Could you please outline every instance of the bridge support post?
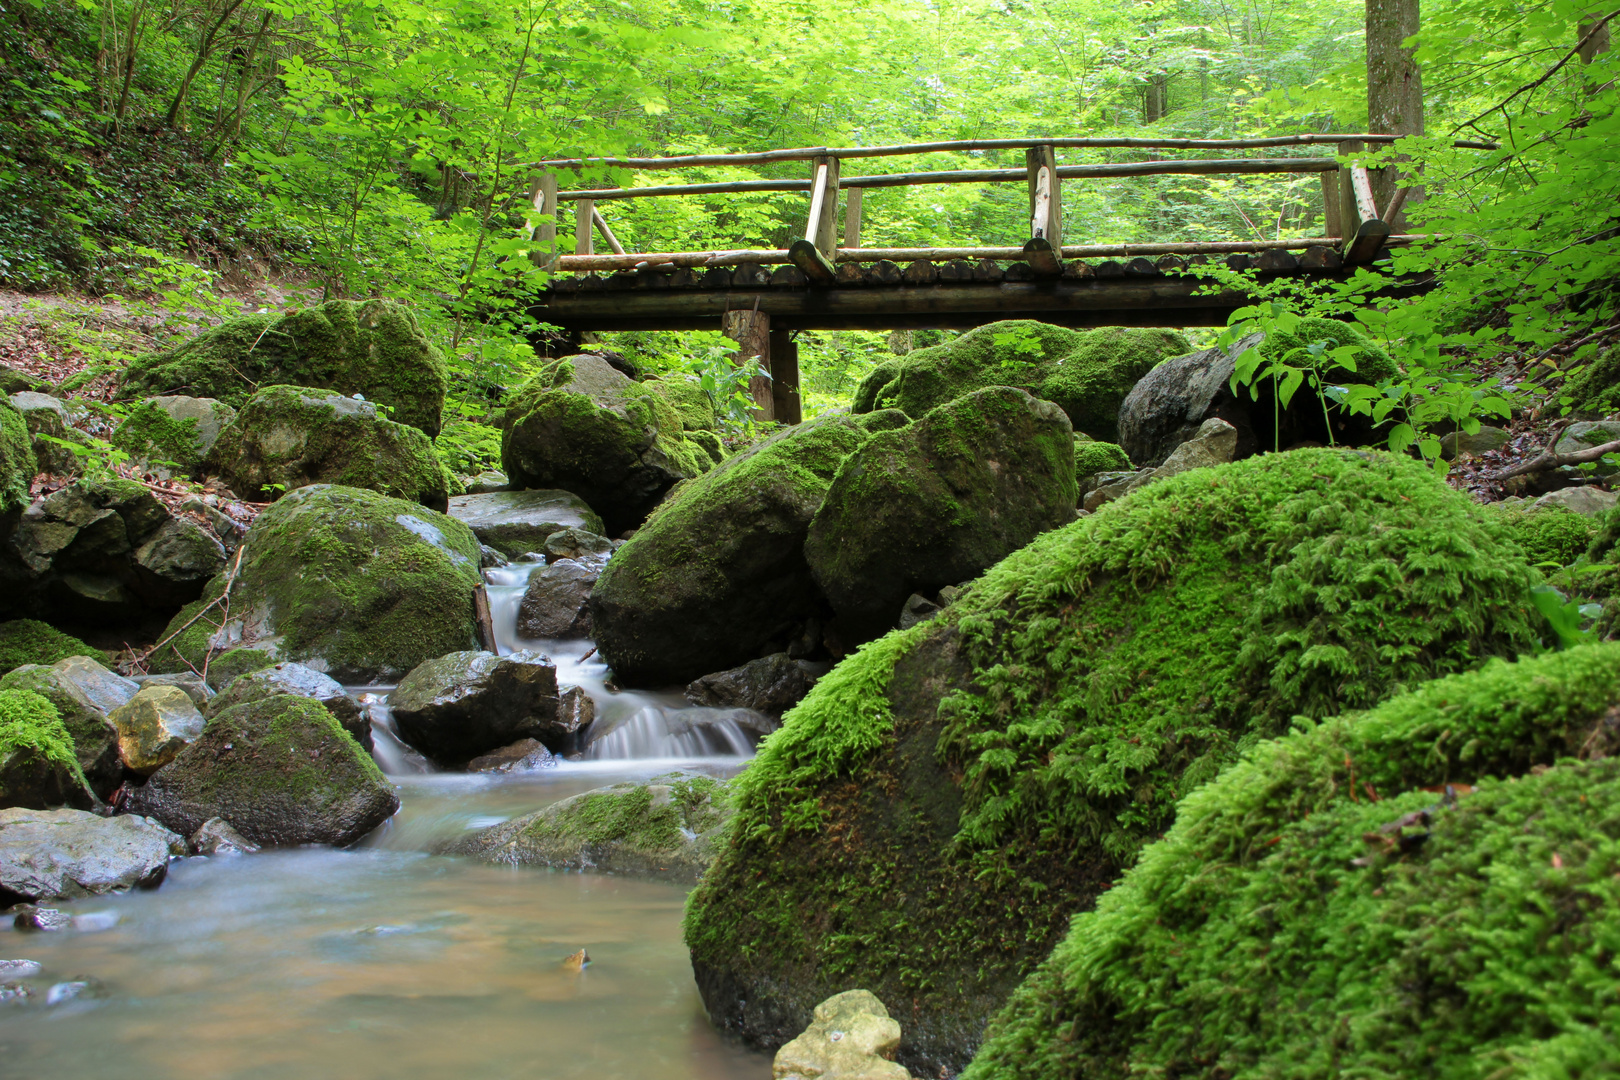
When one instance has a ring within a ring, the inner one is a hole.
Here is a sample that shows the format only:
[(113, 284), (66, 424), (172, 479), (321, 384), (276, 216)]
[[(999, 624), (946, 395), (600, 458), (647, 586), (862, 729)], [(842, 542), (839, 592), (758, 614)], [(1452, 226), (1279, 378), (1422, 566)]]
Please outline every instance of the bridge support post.
[(582, 199), (575, 202), (575, 255), (590, 255), (594, 253), (594, 200)]
[[(1054, 147), (1048, 143), (1029, 148), (1026, 152), (1026, 161), (1031, 222), (1031, 237), (1045, 239), (1054, 251), (1062, 251), (1063, 237), (1060, 185)], [(1043, 169), (1047, 171), (1044, 180), (1041, 174)]]
[[(722, 332), (739, 344), (734, 358), (734, 363), (751, 371), (765, 370), (772, 373), (770, 315), (756, 310), (730, 310), (723, 315)], [(756, 374), (750, 378), (749, 390), (756, 407), (754, 417), (757, 422), (776, 419), (771, 378)]]
[(802, 410), (798, 356), (798, 347), (787, 330), (772, 330), (769, 334), (769, 364), (772, 378), (771, 385), (775, 421), (796, 426), (802, 421)]
[(558, 266), (556, 219), (559, 205), (558, 194), (558, 175), (551, 172), (538, 172), (531, 183), (530, 198), (532, 207), (537, 214), (548, 216), (536, 227), (533, 239), (535, 246), (530, 255), (531, 259), (542, 271), (554, 272)]

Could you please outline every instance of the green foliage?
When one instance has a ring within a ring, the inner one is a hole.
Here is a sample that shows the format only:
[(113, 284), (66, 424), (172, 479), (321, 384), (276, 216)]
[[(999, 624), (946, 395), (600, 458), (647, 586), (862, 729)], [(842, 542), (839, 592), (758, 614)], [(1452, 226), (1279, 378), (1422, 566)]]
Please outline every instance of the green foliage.
[(0, 623), (0, 675), (26, 664), (48, 665), (71, 656), (86, 656), (105, 666), (111, 667), (112, 662), (101, 650), (95, 649), (76, 638), (37, 620), (23, 619)]
[(750, 389), (752, 379), (759, 376), (769, 381), (770, 373), (757, 363), (751, 366), (739, 365), (733, 361), (733, 351), (717, 346), (709, 349), (703, 359), (692, 362), (689, 369), (697, 377), (697, 384), (709, 401), (715, 416), (730, 429), (747, 430), (752, 423), (752, 416), (755, 405)]
[(434, 441), (435, 450), (443, 466), (456, 476), (471, 476), (486, 471), (499, 470), (501, 466), (501, 434), (500, 429), (472, 421), (454, 420), (446, 424)]
[(1611, 1035), (1617, 975), (1602, 959), (1613, 936), (1620, 862), (1620, 766), (1611, 755), (1616, 734), (1603, 716), (1620, 698), (1620, 646), (1603, 644), (1485, 668), (1428, 683), (1367, 713), (1299, 727), (1285, 738), (1261, 743), (1216, 780), (1183, 798), (1174, 824), (1092, 911), (1077, 916), (1067, 938), (1006, 1005), (966, 1079), (1156, 1074), (1438, 1076), (1447, 1077), (1596, 1075), (1615, 1058)]

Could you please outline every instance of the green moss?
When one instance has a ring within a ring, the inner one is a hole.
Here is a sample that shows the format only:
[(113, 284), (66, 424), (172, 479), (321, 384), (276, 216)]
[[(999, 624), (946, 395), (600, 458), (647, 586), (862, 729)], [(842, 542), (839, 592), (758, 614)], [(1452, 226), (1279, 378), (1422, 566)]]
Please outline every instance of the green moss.
[[(1079, 915), (1066, 939), (1008, 1003), (966, 1075), (969, 1080), (1157, 1075), (1466, 1077), (1599, 1075), (1572, 1066), (1614, 1061), (1613, 1016), (1620, 980), (1607, 958), (1620, 924), (1620, 760), (1574, 761), (1614, 754), (1620, 736), (1605, 716), (1620, 699), (1620, 644), (1581, 647), (1430, 682), (1363, 715), (1338, 718), (1256, 746), (1242, 761), (1182, 801), (1175, 824), (1091, 913)], [(1454, 804), (1437, 791), (1443, 784), (1477, 785)]]
[(133, 408), (111, 437), (112, 445), (141, 460), (169, 462), (187, 469), (196, 465), (201, 457), (198, 435), (198, 421), (194, 418), (177, 419), (152, 402), (141, 402)]
[(1573, 409), (1582, 415), (1605, 416), (1620, 411), (1620, 348), (1610, 347), (1597, 354), (1582, 371), (1569, 380), (1563, 388), (1561, 396), (1567, 396), (1573, 403)]
[(1075, 472), (1077, 476), (1089, 476), (1101, 472), (1130, 470), (1133, 466), (1128, 457), (1117, 444), (1105, 442), (1089, 441), (1083, 442), (1075, 441), (1074, 448)]
[[(352, 775), (379, 784), (388, 783), (376, 763), (346, 732), (325, 706), (311, 698), (281, 694), (226, 708), (208, 721), (204, 736), (209, 744), (228, 743), (239, 752), (219, 757), (210, 768), (194, 771), (191, 795), (207, 801), (228, 793), (238, 801), (262, 802), (279, 797), (313, 808), (320, 815), (341, 807), (352, 795)], [(336, 753), (342, 767), (307, 752), (318, 741), (325, 757)]]
[[(424, 660), (475, 647), (471, 592), (480, 581), (478, 541), (465, 524), (414, 504), (361, 489), (323, 485), (302, 488), (279, 500), (258, 517), (231, 595), (230, 618), (218, 629), (219, 609), (215, 608), (151, 658), (152, 670), (200, 670), (210, 645), (219, 653), (239, 644), (274, 638), (278, 658), (295, 662), (317, 661), (335, 678), (360, 681), (401, 676)], [(174, 617), (164, 635), (175, 632), (225, 587), (223, 574), (204, 589), (203, 598)]]
[[(636, 851), (649, 852), (679, 848), (690, 833), (704, 833), (722, 819), (728, 795), (727, 784), (708, 777), (657, 777), (645, 784), (628, 784), (584, 795), (570, 804), (569, 814), (536, 818), (525, 831), (533, 840), (571, 839), (590, 844), (623, 844)], [(654, 805), (654, 786), (669, 786), (673, 799), (661, 805)]]
[(912, 419), (899, 409), (887, 408), (854, 416), (855, 423), (863, 429), (871, 433), (902, 428), (910, 424)]
[(419, 429), (382, 418), (371, 405), (324, 390), (298, 386), (272, 386), (256, 391), (222, 433), (209, 458), (233, 488), (247, 497), (272, 500), (290, 490), (318, 482), (368, 489), (442, 509), (447, 499), (449, 477), (435, 452), (433, 442)]
[(990, 386), (1014, 386), (1061, 406), (1075, 428), (1099, 439), (1115, 439), (1119, 406), (1134, 383), (1165, 358), (1191, 351), (1191, 345), (1179, 334), (1162, 329), (1117, 328), (1077, 331), (1029, 320), (1012, 320), (984, 325), (944, 344), (912, 352), (903, 359), (882, 364), (869, 373), (856, 392), (852, 408), (857, 414), (894, 406), (913, 418), (968, 392)]
[(662, 396), (677, 412), (686, 431), (715, 431), (717, 426), (713, 406), (708, 397), (693, 378), (677, 374), (640, 384), (647, 389)]
[(32, 447), (32, 440), (23, 414), (8, 400), (0, 402), (0, 514), (19, 512), (31, 503), (30, 486), (37, 471), (37, 464)]
[[(1356, 348), (1353, 373), (1335, 365), (1331, 370), (1334, 374), (1359, 382), (1375, 385), (1398, 374), (1394, 360), (1354, 324), (1327, 318), (1303, 318), (1292, 332), (1270, 331), (1260, 347), (1261, 354), (1269, 359), (1282, 359), (1296, 349), (1308, 349), (1311, 345), (1325, 342), (1330, 350), (1349, 345)], [(1295, 354), (1289, 361), (1297, 366), (1305, 366), (1307, 357)]]
[(1526, 511), (1510, 508), (1499, 511), (1532, 565), (1553, 564), (1558, 567), (1569, 565), (1586, 552), (1598, 535), (1600, 525), (1591, 519), (1562, 507), (1549, 507), (1538, 510)]
[(2, 689), (0, 693), (0, 761), (4, 761), (20, 750), (31, 751), (75, 778), (81, 787), (89, 789), (78, 760), (74, 740), (64, 725), (55, 706), (41, 695), (21, 689)]
[(112, 667), (112, 662), (102, 651), (93, 648), (76, 638), (39, 621), (25, 619), (0, 623), (0, 673), (8, 672), (25, 664), (49, 665), (71, 656), (86, 656), (107, 667)]
[[(884, 639), (843, 662), (792, 712), (739, 780), (739, 813), (729, 846), (693, 895), (685, 928), (700, 986), (731, 987), (756, 1010), (780, 1007), (786, 1025), (832, 990), (860, 984), (901, 1005), (912, 1069), (960, 1068), (985, 1019), (1061, 935), (1066, 923), (1175, 820), (1177, 800), (1298, 715), (1319, 717), (1374, 704), (1403, 687), (1535, 645), (1535, 621), (1525, 601), (1535, 578), (1502, 523), (1412, 461), (1381, 454), (1305, 449), (1187, 473), (1145, 488), (1010, 555), (933, 621)], [(708, 994), (710, 1013), (731, 1024), (725, 1000)], [(887, 681), (887, 704), (868, 699)]]
[(449, 378), (441, 355), (425, 336), (408, 308), (392, 300), (334, 301), (284, 316), (253, 315), (227, 321), (170, 350), (137, 358), (121, 375), (120, 394), (127, 399), (177, 393), (212, 398), (240, 407), (259, 386), (282, 384), (318, 387), (349, 394), (361, 393), (369, 400), (393, 408), (392, 419), (437, 435)]

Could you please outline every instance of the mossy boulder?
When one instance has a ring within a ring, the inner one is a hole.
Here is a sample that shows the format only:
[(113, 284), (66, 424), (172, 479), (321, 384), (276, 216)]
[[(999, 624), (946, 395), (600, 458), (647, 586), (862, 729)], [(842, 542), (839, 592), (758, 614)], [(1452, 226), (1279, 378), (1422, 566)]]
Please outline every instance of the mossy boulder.
[(38, 620), (20, 619), (0, 623), (0, 674), (28, 664), (48, 665), (71, 656), (87, 656), (104, 665), (110, 665), (111, 661), (103, 652), (92, 648), (79, 639)]
[(1317, 346), (1330, 352), (1344, 346), (1353, 349), (1353, 373), (1330, 358), (1319, 361), (1327, 383), (1344, 382), (1376, 385), (1398, 373), (1392, 357), (1352, 324), (1324, 318), (1303, 318), (1290, 330), (1253, 334), (1225, 348), (1218, 346), (1171, 359), (1153, 369), (1133, 387), (1118, 410), (1118, 443), (1137, 466), (1158, 467), (1181, 444), (1194, 438), (1203, 422), (1220, 418), (1238, 431), (1236, 455), (1240, 459), (1265, 450), (1287, 449), (1302, 443), (1361, 445), (1379, 441), (1370, 418), (1350, 415), (1331, 403), (1332, 431), (1324, 417), (1323, 401), (1307, 386), (1294, 395), (1286, 409), (1278, 409), (1272, 380), (1257, 383), (1258, 396), (1241, 385), (1235, 394), (1230, 386), (1238, 358), (1253, 348), (1263, 357), (1306, 368), (1312, 364), (1307, 351)]
[(38, 469), (32, 446), (32, 438), (23, 415), (9, 400), (0, 401), (0, 521), (25, 509), (30, 503), (30, 485)]
[(726, 849), (691, 897), (685, 929), (698, 983), (715, 1024), (757, 1044), (776, 1045), (801, 1030), (814, 1004), (836, 990), (864, 986), (894, 1004), (907, 1036), (899, 1059), (921, 1075), (962, 1068), (980, 1039), (986, 1019), (1139, 852), (1174, 821), (1176, 802), (1258, 741), (1285, 732), (1295, 716), (1322, 717), (1373, 705), (1401, 688), (1534, 646), (1537, 634), (1526, 594), (1537, 579), (1501, 521), (1407, 458), (1323, 449), (1268, 455), (1166, 479), (1038, 539), (989, 571), (932, 620), (872, 642), (822, 678), (735, 783), (739, 814)]
[(1605, 643), (1483, 668), (1426, 684), (1365, 714), (1345, 716), (1257, 745), (1217, 779), (1182, 799), (1173, 826), (1067, 935), (996, 1017), (964, 1080), (1011, 1080), (1071, 1076), (1598, 1076), (1616, 1060), (1613, 1013), (1620, 977), (1607, 958), (1620, 928), (1620, 731), (1612, 717), (1620, 699), (1620, 645)]
[[(201, 670), (213, 657), (248, 646), (275, 646), (263, 659), (296, 662), (348, 683), (397, 679), (425, 660), (476, 646), (472, 591), (480, 582), (478, 541), (463, 523), (419, 505), (364, 489), (327, 485), (304, 486), (274, 503), (257, 518), (246, 542), (247, 551), (231, 584), (228, 617), (221, 619), (217, 602), (227, 582), (224, 573), (208, 584), (201, 599), (177, 613), (163, 636), (179, 635), (148, 659), (153, 671)], [(211, 616), (180, 630), (211, 604)]]
[(1506, 508), (1499, 511), (1533, 565), (1553, 564), (1558, 567), (1566, 566), (1587, 552), (1599, 535), (1599, 521), (1557, 506), (1530, 509)]
[(113, 433), (110, 443), (161, 474), (199, 475), (221, 434), (237, 415), (237, 410), (226, 403), (212, 399), (178, 395), (166, 395), (147, 399), (135, 405)]
[(1080, 441), (1076, 439), (1073, 448), (1074, 467), (1077, 478), (1093, 476), (1100, 473), (1132, 470), (1132, 464), (1121, 448), (1115, 443), (1092, 441)]
[(1073, 330), (1031, 320), (1012, 320), (985, 325), (943, 344), (910, 352), (903, 359), (881, 364), (865, 377), (855, 392), (852, 412), (863, 413), (895, 407), (914, 419), (964, 394), (989, 386), (1013, 386), (1061, 406), (1075, 429), (1098, 439), (1115, 439), (1118, 408), (1133, 385), (1163, 359), (1192, 350), (1181, 334), (1164, 329), (1107, 327), (1093, 330)]
[(109, 799), (122, 781), (123, 769), (116, 729), (103, 712), (78, 684), (61, 671), (42, 664), (25, 664), (0, 677), (0, 691), (15, 690), (34, 694), (48, 701), (54, 708), (71, 741), (80, 770), (88, 786), (102, 799)]
[(615, 534), (639, 525), (674, 483), (703, 474), (714, 462), (704, 447), (686, 437), (682, 413), (651, 383), (636, 383), (594, 354), (581, 354), (555, 362), (520, 388), (506, 409), (509, 422), (502, 443), (503, 469), (515, 487), (564, 489), (581, 497), (605, 520), (607, 529)]
[(712, 862), (732, 812), (727, 783), (704, 776), (671, 775), (645, 783), (622, 783), (572, 796), (530, 814), (461, 836), (439, 849), (439, 854), (469, 856), (479, 861), (507, 865), (531, 865), (638, 875), (694, 883)]
[(87, 810), (97, 802), (81, 770), (73, 739), (53, 704), (46, 698), (23, 689), (0, 689), (0, 809), (11, 807), (39, 809), (69, 805)]
[(30, 435), (36, 464), (39, 471), (62, 476), (77, 476), (83, 473), (83, 458), (72, 447), (89, 448), (95, 441), (73, 425), (87, 415), (85, 407), (80, 402), (72, 402), (44, 393), (25, 391), (11, 395), (11, 402), (22, 414)]
[(281, 695), (229, 707), (209, 720), (201, 736), (134, 793), (131, 808), (188, 837), (212, 818), (224, 818), (246, 839), (263, 846), (289, 846), (314, 843), (347, 846), (362, 838), (399, 809), (398, 795), (372, 760), (322, 704), (303, 696)]
[(852, 644), (871, 639), (894, 627), (909, 594), (935, 595), (940, 588), (970, 580), (1042, 532), (1072, 522), (1077, 498), (1071, 425), (1060, 407), (1012, 387), (989, 387), (941, 405), (906, 427), (877, 433), (843, 462), (808, 530), (804, 553), (816, 582), (838, 616), (840, 627)]
[(120, 394), (125, 400), (177, 394), (213, 398), (239, 408), (259, 386), (290, 385), (325, 388), (391, 407), (391, 419), (437, 435), (449, 377), (441, 354), (426, 337), (410, 310), (398, 301), (375, 299), (363, 301), (335, 300), (287, 315), (252, 315), (229, 320), (169, 350), (138, 357), (121, 374)]
[(273, 386), (254, 392), (231, 423), (223, 429), (209, 457), (210, 463), (241, 497), (271, 501), (285, 492), (313, 484), (335, 484), (372, 490), (443, 511), (447, 507), (450, 478), (434, 450), (432, 441), (419, 429), (383, 418), (376, 405), (331, 391), (295, 386)]
[(712, 401), (697, 383), (694, 376), (675, 374), (661, 379), (647, 379), (642, 385), (665, 399), (679, 413), (684, 430), (713, 432), (718, 427)]
[(848, 418), (835, 416), (787, 428), (748, 448), (682, 488), (612, 556), (590, 595), (590, 617), (598, 648), (624, 686), (680, 685), (713, 671), (733, 667), (771, 651), (766, 643), (796, 637), (806, 620), (821, 615), (822, 603), (803, 550), (810, 522), (821, 505), (841, 463), (870, 436)]
[(1620, 349), (1611, 346), (1599, 352), (1585, 365), (1583, 369), (1566, 383), (1560, 396), (1566, 396), (1572, 401), (1574, 411), (1585, 417), (1601, 417), (1620, 412)]

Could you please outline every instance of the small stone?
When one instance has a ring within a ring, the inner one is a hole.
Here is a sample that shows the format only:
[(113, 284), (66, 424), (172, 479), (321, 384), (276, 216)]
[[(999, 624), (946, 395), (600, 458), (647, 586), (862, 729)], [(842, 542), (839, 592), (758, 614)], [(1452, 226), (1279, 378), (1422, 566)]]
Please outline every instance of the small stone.
[(526, 772), (556, 766), (556, 758), (544, 745), (531, 738), (526, 738), (488, 754), (473, 759), (467, 763), (467, 772), (486, 772), (497, 773)]
[(1620, 495), (1591, 486), (1578, 486), (1558, 490), (1537, 498), (1530, 508), (1536, 510), (1552, 507), (1562, 507), (1575, 513), (1594, 518), (1601, 517), (1620, 503)]
[(695, 705), (721, 709), (734, 708), (753, 710), (778, 719), (805, 696), (815, 681), (808, 663), (791, 658), (788, 652), (770, 654), (736, 668), (703, 676), (689, 684), (685, 691), (686, 698)]
[(902, 609), (898, 622), (898, 629), (906, 630), (921, 622), (927, 621), (937, 615), (941, 609), (938, 604), (914, 592), (908, 597)]
[(1227, 463), (1234, 459), (1238, 440), (1238, 431), (1233, 425), (1218, 417), (1211, 417), (1201, 424), (1193, 438), (1177, 446), (1151, 476), (1152, 481), (1167, 479), (1193, 469)]
[(199, 710), (205, 710), (208, 703), (215, 695), (215, 691), (203, 680), (191, 674), (158, 674), (154, 675), (138, 675), (131, 678), (143, 689), (153, 686), (173, 686), (185, 691)]
[(559, 732), (576, 739), (591, 726), (595, 719), (595, 707), (593, 699), (580, 687), (570, 687), (560, 695), (556, 720), (554, 726)]
[(5, 982), (0, 984), (0, 1005), (11, 1004), (24, 1004), (34, 997), (35, 993), (28, 985), (17, 982)]
[(509, 488), (509, 480), (505, 473), (491, 470), (479, 473), (467, 478), (465, 485), (465, 492), (470, 495), (485, 494), (503, 491)]
[(545, 541), (544, 550), (547, 563), (565, 559), (580, 559), (586, 556), (596, 556), (605, 559), (613, 550), (613, 542), (605, 537), (577, 527), (570, 527), (554, 533)]
[(194, 855), (204, 856), (248, 854), (260, 852), (261, 848), (242, 836), (225, 819), (216, 817), (210, 819), (195, 831), (187, 844)]
[(14, 960), (0, 960), (0, 979), (11, 980), (32, 977), (38, 975), (43, 970), (42, 965), (34, 961), (23, 959)]
[(591, 635), (591, 622), (588, 601), (601, 570), (570, 557), (555, 562), (530, 577), (519, 607), (517, 623), (518, 636), (528, 639), (569, 639), (586, 638)]
[(1476, 433), (1456, 432), (1449, 433), (1441, 438), (1441, 458), (1449, 462), (1461, 457), (1477, 456), (1500, 448), (1510, 442), (1511, 436), (1507, 430), (1483, 424)]
[(480, 569), (494, 568), (509, 565), (510, 561), (505, 554), (497, 549), (486, 544), (479, 544), (480, 556)]
[(850, 990), (827, 999), (816, 1007), (811, 1025), (803, 1033), (782, 1047), (773, 1061), (772, 1077), (776, 1080), (824, 1077), (845, 1080), (912, 1080), (907, 1070), (892, 1060), (900, 1045), (901, 1028), (874, 994), (864, 990)]
[(127, 769), (143, 776), (148, 776), (173, 760), (183, 748), (202, 734), (205, 720), (185, 690), (175, 686), (158, 685), (143, 688), (126, 704), (114, 710), (108, 717), (118, 731), (120, 753)]
[(46, 993), (46, 1004), (54, 1006), (72, 1001), (101, 997), (104, 993), (104, 988), (96, 980), (76, 980), (53, 984)]
[(591, 963), (587, 950), (583, 949), (565, 958), (561, 963), (562, 968), (570, 971), (581, 972)]
[(69, 914), (57, 909), (25, 904), (17, 908), (13, 922), (17, 930), (27, 932), (52, 932), (66, 930), (72, 927), (73, 919)]

